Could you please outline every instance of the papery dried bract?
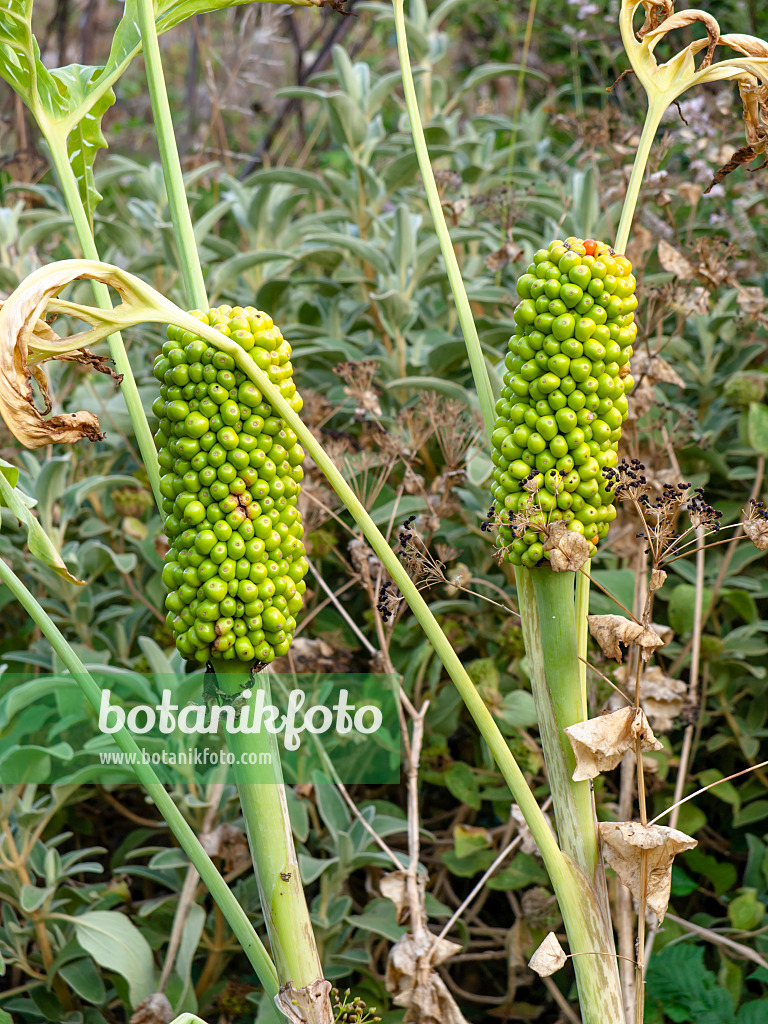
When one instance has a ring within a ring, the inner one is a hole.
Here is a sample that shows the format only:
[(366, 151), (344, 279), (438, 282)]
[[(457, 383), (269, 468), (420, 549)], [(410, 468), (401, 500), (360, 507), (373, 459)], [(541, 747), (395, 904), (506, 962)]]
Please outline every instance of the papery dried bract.
[(589, 558), (589, 544), (583, 536), (569, 529), (566, 523), (562, 521), (556, 521), (549, 526), (547, 538), (543, 545), (543, 551), (550, 553), (550, 565), (553, 571), (559, 572), (568, 571), (574, 572), (579, 570)]
[(600, 822), (598, 826), (603, 845), (604, 858), (637, 900), (641, 899), (643, 875), (646, 880), (645, 896), (647, 905), (662, 922), (669, 903), (673, 860), (678, 853), (692, 849), (697, 845), (697, 841), (684, 833), (666, 826), (641, 824), (636, 822)]
[(549, 932), (531, 958), (528, 964), (529, 968), (541, 977), (550, 976), (563, 967), (567, 961), (567, 957), (554, 932)]
[(640, 740), (642, 752), (662, 749), (662, 745), (654, 736), (647, 719), (642, 709), (630, 706), (572, 725), (564, 730), (570, 741), (576, 760), (576, 768), (572, 777), (574, 781), (585, 781), (597, 777), (600, 773), (614, 769), (621, 762), (628, 749), (636, 749), (636, 743)]
[(660, 239), (657, 246), (658, 257), (663, 269), (682, 279), (688, 279), (693, 277), (695, 273), (695, 269), (683, 254), (663, 239)]
[(468, 1024), (443, 980), (434, 968), (460, 951), (462, 946), (445, 939), (439, 939), (430, 933), (422, 931), (417, 939), (410, 933), (403, 935), (391, 949), (388, 957), (385, 979), (386, 988), (393, 996), (394, 1005), (406, 1008), (404, 1019), (415, 1024)]
[(654, 650), (663, 645), (663, 640), (653, 629), (619, 615), (589, 615), (588, 620), (590, 633), (600, 646), (605, 656), (621, 663), (623, 655), (620, 645), (635, 644), (640, 647), (643, 658), (647, 659)]
[(649, 585), (649, 589), (653, 591), (659, 590), (663, 585), (667, 577), (667, 572), (659, 568), (652, 570)]

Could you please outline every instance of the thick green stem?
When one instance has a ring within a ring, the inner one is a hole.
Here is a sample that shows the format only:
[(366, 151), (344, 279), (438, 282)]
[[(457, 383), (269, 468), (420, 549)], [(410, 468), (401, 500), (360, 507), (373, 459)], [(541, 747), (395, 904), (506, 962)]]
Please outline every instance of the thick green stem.
[[(160, 474), (156, 448), (145, 410), (142, 403), (121, 334), (115, 331), (107, 340), (118, 373), (122, 375), (121, 389), (157, 506), (162, 508), (162, 495), (160, 491)], [(79, 192), (78, 185), (70, 164), (66, 148), (56, 136), (47, 136), (51, 158), (62, 188), (84, 256), (88, 259), (99, 259), (90, 223)], [(112, 308), (108, 287), (101, 282), (93, 281), (93, 289), (97, 304), (101, 309), (108, 310)]]
[[(260, 891), (261, 902), (280, 984), (291, 982), (296, 989), (303, 989), (324, 977), (300, 876), (285, 793), (278, 744), (275, 736), (263, 728), (256, 732), (227, 732), (226, 737), (230, 752), (236, 757), (233, 769)], [(252, 676), (248, 665), (214, 660), (213, 664), (219, 689), (231, 694), (238, 694), (246, 687), (252, 691), (247, 704), (252, 727), (260, 690), (266, 707), (271, 703), (269, 676), (266, 670)]]
[[(123, 728), (113, 734), (115, 741), (122, 751), (134, 759), (131, 768), (150, 796), (221, 910), (250, 961), (265, 990), (273, 997), (278, 993), (277, 973), (267, 952), (244, 911), (213, 863), (203, 849), (194, 833), (150, 766), (142, 762), (140, 749), (127, 729)], [(9, 566), (0, 558), (0, 578), (38, 626), (77, 684), (96, 713), (100, 712), (102, 691), (53, 621)]]
[(601, 1023), (622, 1019), (622, 1003), (605, 877), (599, 857), (595, 811), (590, 783), (572, 781), (575, 759), (564, 728), (582, 720), (584, 715), (578, 656), (578, 639), (574, 608), (574, 579), (571, 573), (556, 573), (548, 568), (529, 570), (516, 567), (515, 577), (532, 688), (561, 847), (580, 869), (583, 894), (590, 906), (588, 923), (577, 927), (563, 913), (572, 953), (581, 942), (611, 955), (574, 958), (584, 1024), (596, 1010), (588, 993), (598, 994), (604, 1005), (604, 1016), (593, 1017)]
[(152, 0), (138, 0), (138, 19), (144, 53), (145, 67), (156, 132), (181, 272), (189, 305), (205, 311), (208, 307), (208, 301), (193, 228), (186, 196), (186, 192), (165, 82)]
[(580, 660), (578, 665), (580, 689), (582, 702), (582, 716), (584, 720), (588, 717), (587, 684), (587, 666), (586, 662), (588, 646), (588, 622), (591, 558), (584, 565), (584, 571), (576, 574), (575, 601), (575, 612), (577, 639), (577, 654)]
[(628, 242), (631, 226), (650, 152), (659, 124), (668, 104), (666, 100), (662, 101), (650, 102), (633, 166), (624, 202), (614, 247), (618, 253), (624, 253)]
[(393, 0), (396, 33), (406, 106), (410, 121), (414, 144), (432, 218), (438, 238), (464, 339), (487, 435), (490, 439), (495, 418), (493, 392), (482, 349), (466, 291), (443, 212), (437, 186), (431, 165), (426, 141), (420, 117), (409, 57), (404, 12), (404, 0)]

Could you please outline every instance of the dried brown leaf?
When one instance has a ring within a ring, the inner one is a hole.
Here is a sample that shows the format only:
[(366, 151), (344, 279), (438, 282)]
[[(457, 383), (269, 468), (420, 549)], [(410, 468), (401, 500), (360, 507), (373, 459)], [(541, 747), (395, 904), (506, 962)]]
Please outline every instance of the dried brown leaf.
[(484, 264), (491, 272), (496, 272), (511, 263), (517, 262), (523, 256), (523, 249), (513, 241), (507, 240), (502, 247), (485, 257)]
[(652, 382), (673, 384), (681, 388), (686, 388), (686, 383), (680, 376), (661, 356), (653, 354), (649, 355), (646, 351), (640, 350), (634, 354), (631, 361), (632, 373), (635, 378), (646, 377)]
[[(763, 152), (763, 148), (748, 145), (739, 149), (735, 152), (730, 160), (716, 171), (710, 184), (704, 191), (705, 195), (709, 193), (713, 187), (723, 181), (727, 175), (731, 173), (739, 167), (750, 163), (759, 155)], [(759, 170), (766, 166), (767, 161), (753, 170)]]
[(664, 270), (673, 274), (680, 279), (689, 279), (693, 277), (695, 273), (695, 269), (688, 259), (673, 246), (662, 238), (658, 242), (657, 249), (660, 263)]
[(225, 872), (238, 871), (251, 865), (251, 858), (247, 840), (245, 834), (238, 828), (230, 823), (225, 822), (218, 825), (213, 831), (200, 833), (200, 843), (210, 858), (219, 857), (223, 859)]
[[(686, 684), (682, 681), (666, 675), (661, 667), (654, 665), (645, 668), (640, 679), (640, 703), (655, 733), (665, 733), (671, 731), (675, 720), (682, 712), (685, 706), (687, 691)], [(623, 667), (616, 672), (616, 681), (623, 687), (630, 697), (635, 697), (634, 682), (634, 673), (630, 674), (628, 668)]]
[[(62, 414), (45, 419), (52, 406), (48, 382), (40, 364), (51, 359), (73, 360), (93, 366), (101, 372), (112, 373), (103, 360), (89, 352), (60, 338), (42, 317), (47, 301), (56, 289), (64, 286), (58, 283), (54, 288), (43, 285), (24, 291), (24, 284), (14, 293), (13, 300), (0, 303), (0, 413), (15, 437), (28, 448), (36, 448), (55, 443), (72, 443), (83, 438), (97, 440), (103, 438), (97, 417), (93, 413), (85, 411), (72, 414)], [(43, 414), (36, 407), (32, 379), (38, 384), (44, 405)]]
[(742, 523), (745, 534), (760, 551), (764, 551), (768, 549), (768, 520), (762, 519), (748, 520)]
[(574, 572), (579, 570), (589, 558), (589, 544), (585, 537), (569, 529), (566, 523), (558, 520), (549, 526), (547, 538), (543, 546), (543, 550), (550, 553), (550, 565), (553, 571), (559, 572), (568, 571)]
[(541, 977), (550, 976), (563, 967), (567, 961), (567, 957), (554, 932), (549, 932), (531, 958), (528, 964), (529, 968)]
[(147, 997), (139, 1003), (130, 1019), (130, 1024), (169, 1024), (174, 1018), (173, 1009), (168, 999), (163, 993), (157, 992)]
[(642, 0), (643, 5), (646, 17), (643, 25), (637, 33), (637, 38), (643, 40), (647, 35), (653, 31), (664, 21), (674, 13), (674, 0)]
[(652, 571), (649, 586), (650, 591), (657, 591), (662, 587), (667, 577), (666, 571), (657, 568)]
[(647, 905), (662, 922), (669, 903), (673, 860), (678, 853), (692, 849), (698, 844), (696, 840), (675, 829), (658, 825), (643, 825), (636, 822), (601, 822), (598, 826), (603, 845), (605, 859), (637, 900), (641, 899), (643, 875), (646, 879), (645, 897)]
[[(382, 896), (390, 900), (395, 904), (397, 921), (401, 924), (408, 920), (410, 907), (407, 889), (407, 873), (403, 870), (397, 870), (382, 876), (379, 882), (379, 888)], [(421, 905), (423, 905), (426, 885), (426, 875), (419, 874), (416, 881)]]
[(404, 1019), (417, 1024), (468, 1024), (447, 987), (434, 967), (462, 950), (460, 945), (422, 931), (417, 939), (409, 933), (400, 938), (390, 950), (386, 969), (385, 982), (387, 990), (392, 993), (394, 1005), (406, 1008)]
[(632, 621), (621, 615), (589, 615), (588, 620), (590, 633), (600, 646), (605, 656), (622, 662), (622, 655), (621, 645), (635, 644), (640, 647), (643, 658), (646, 659), (657, 648), (664, 645), (660, 636), (651, 628)]
[(750, 316), (754, 316), (762, 312), (765, 307), (766, 299), (763, 289), (759, 286), (746, 286), (740, 288), (737, 292), (736, 300), (742, 312)]
[(569, 739), (576, 758), (576, 768), (572, 777), (574, 781), (583, 781), (595, 778), (602, 772), (612, 770), (621, 762), (627, 750), (636, 748), (637, 740), (641, 742), (643, 752), (662, 749), (662, 745), (654, 736), (647, 719), (642, 709), (630, 706), (572, 725), (564, 730)]

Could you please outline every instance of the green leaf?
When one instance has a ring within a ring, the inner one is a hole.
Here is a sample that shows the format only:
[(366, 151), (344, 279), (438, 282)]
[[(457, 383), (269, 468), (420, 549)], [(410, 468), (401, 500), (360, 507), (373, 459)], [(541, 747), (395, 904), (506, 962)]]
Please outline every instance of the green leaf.
[(755, 889), (748, 888), (741, 891), (740, 895), (736, 896), (730, 903), (728, 907), (728, 917), (733, 927), (742, 931), (751, 931), (759, 927), (765, 915), (766, 906), (757, 899), (757, 893)]
[(647, 978), (647, 997), (649, 1002), (658, 1001), (667, 1017), (678, 1024), (732, 1024), (734, 1017), (733, 1000), (729, 993), (719, 985), (713, 972), (708, 970), (703, 963), (704, 949), (697, 946), (676, 945), (651, 958)]
[(14, 1024), (12, 1017), (4, 1010), (0, 1008), (0, 1024)]
[(717, 896), (721, 896), (735, 885), (737, 880), (737, 872), (735, 867), (732, 863), (718, 860), (713, 856), (706, 855), (699, 850), (694, 850), (684, 853), (684, 860), (686, 867), (695, 873), (703, 876), (710, 882)]
[(458, 825), (453, 829), (454, 849), (458, 858), (465, 858), (480, 850), (490, 849), (490, 837), (486, 829), (473, 826)]
[[(674, 588), (670, 596), (668, 611), (670, 624), (678, 636), (684, 636), (692, 632), (695, 613), (696, 587), (691, 584), (683, 583)], [(706, 614), (712, 602), (712, 590), (704, 586), (702, 598), (702, 612)]]
[(104, 969), (116, 972), (128, 981), (131, 1005), (135, 1007), (156, 990), (155, 971), (151, 949), (145, 937), (123, 913), (109, 911), (90, 911), (73, 919), (78, 944)]
[(504, 695), (501, 710), (498, 714), (506, 723), (516, 728), (526, 729), (536, 724), (537, 716), (535, 704), (532, 694), (525, 690), (515, 690)]
[(96, 1005), (101, 1005), (105, 1002), (107, 994), (104, 983), (92, 960), (88, 957), (72, 961), (61, 967), (58, 973), (63, 977), (67, 984), (71, 988), (83, 999), (89, 1003)]
[[(0, 472), (0, 507), (8, 508), (27, 530), (27, 543), (31, 554), (50, 568), (58, 575), (69, 582), (79, 585), (84, 585), (85, 581), (79, 579), (71, 574), (67, 568), (60, 553), (43, 529), (27, 503), (32, 500), (13, 487), (4, 472)], [(0, 468), (14, 469), (0, 459)]]
[(548, 882), (548, 876), (539, 862), (531, 855), (524, 853), (519, 853), (510, 864), (491, 877), (487, 883), (489, 888), (501, 891), (514, 890), (534, 885), (546, 886)]
[[(736, 1018), (735, 1024), (763, 1024), (768, 1018), (768, 1000), (762, 999), (742, 1005), (740, 1008)], [(0, 1024), (2, 1024), (2, 1020), (0, 1018)]]
[(698, 780), (701, 788), (716, 782), (719, 784), (712, 788), (711, 794), (734, 807), (738, 811), (741, 805), (741, 800), (738, 791), (732, 783), (727, 781), (719, 781), (724, 778), (723, 773), (717, 769), (713, 768), (704, 771), (699, 774)]
[(481, 804), (478, 781), (470, 766), (462, 762), (452, 765), (446, 774), (445, 779), (447, 788), (456, 799), (474, 809), (479, 811)]
[(406, 927), (397, 923), (396, 906), (389, 900), (374, 900), (368, 903), (361, 914), (347, 916), (346, 921), (353, 926), (384, 937), (393, 943), (398, 941), (406, 931)]
[(749, 405), (747, 416), (747, 433), (750, 445), (761, 455), (768, 457), (768, 405), (754, 402)]
[(756, 800), (739, 810), (734, 817), (733, 823), (736, 828), (740, 828), (758, 821), (764, 820), (768, 815), (768, 800)]

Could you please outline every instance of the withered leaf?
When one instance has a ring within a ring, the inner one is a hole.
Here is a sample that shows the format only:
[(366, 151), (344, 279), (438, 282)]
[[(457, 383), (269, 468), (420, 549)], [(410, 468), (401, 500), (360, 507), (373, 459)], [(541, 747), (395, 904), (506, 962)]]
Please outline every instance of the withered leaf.
[(682, 279), (688, 279), (693, 277), (695, 273), (695, 269), (683, 254), (661, 237), (658, 242), (657, 249), (659, 260), (663, 269)]
[(636, 744), (639, 739), (643, 751), (662, 749), (662, 745), (654, 736), (647, 719), (642, 709), (630, 706), (572, 725), (564, 730), (570, 741), (577, 762), (572, 781), (583, 781), (595, 778), (601, 773), (615, 768), (629, 749), (636, 749)]
[(720, 37), (720, 44), (725, 45), (747, 56), (758, 57), (768, 57), (768, 43), (757, 37), (745, 34), (729, 34)]
[[(36, 448), (55, 443), (72, 443), (83, 438), (97, 440), (103, 437), (97, 417), (92, 412), (84, 411), (45, 418), (52, 406), (48, 381), (40, 365), (51, 359), (74, 360), (92, 366), (102, 372), (112, 373), (105, 362), (88, 351), (61, 339), (41, 316), (49, 295), (47, 290), (28, 290), (25, 294), (23, 283), (9, 300), (0, 304), (0, 413), (15, 437), (28, 448)], [(36, 406), (32, 384), (33, 378), (38, 385), (45, 406), (42, 414)]]
[(494, 272), (502, 269), (509, 264), (515, 262), (521, 258), (523, 254), (523, 249), (513, 241), (507, 240), (502, 247), (485, 257), (484, 264), (488, 269)]
[(230, 823), (223, 822), (210, 832), (201, 833), (199, 838), (204, 850), (211, 858), (218, 857), (223, 858), (225, 872), (238, 871), (250, 866), (251, 862), (250, 851), (246, 837), (242, 830)]
[[(661, 667), (654, 665), (645, 668), (640, 679), (640, 703), (655, 733), (669, 732), (672, 728), (675, 720), (682, 712), (685, 705), (687, 689), (685, 682), (666, 675)], [(623, 667), (616, 672), (616, 681), (624, 687), (630, 697), (635, 697), (634, 682), (634, 673), (630, 678), (628, 669)]]
[(541, 977), (550, 976), (563, 967), (567, 961), (567, 957), (554, 932), (549, 932), (529, 961), (528, 967)]
[[(730, 160), (716, 171), (710, 184), (704, 191), (705, 195), (709, 193), (714, 186), (722, 182), (726, 176), (741, 166), (752, 162), (758, 156), (762, 153), (763, 149), (750, 145), (746, 145), (735, 152)], [(768, 161), (765, 162), (753, 170), (760, 170), (768, 164)]]
[(666, 826), (641, 824), (636, 822), (600, 822), (598, 826), (603, 845), (605, 859), (637, 900), (641, 899), (644, 858), (646, 883), (645, 894), (647, 905), (662, 922), (669, 903), (673, 860), (678, 853), (692, 849), (697, 845), (697, 841), (684, 833)]
[(649, 588), (650, 590), (655, 591), (659, 590), (663, 585), (667, 577), (666, 571), (659, 569), (654, 569), (651, 573)]
[(745, 314), (753, 316), (762, 312), (766, 303), (766, 298), (762, 288), (759, 286), (747, 286), (739, 288), (737, 292), (737, 302), (740, 308)]
[(764, 551), (768, 549), (768, 520), (762, 519), (753, 519), (743, 521), (742, 525), (746, 535), (760, 551)]
[[(407, 873), (403, 870), (396, 870), (382, 876), (379, 882), (379, 888), (382, 895), (393, 902), (396, 908), (396, 920), (401, 924), (408, 920), (410, 910), (407, 887)], [(426, 875), (419, 872), (417, 876), (417, 885), (419, 897), (422, 905), (425, 897)]]
[(543, 546), (543, 550), (550, 553), (550, 567), (557, 572), (569, 571), (574, 572), (579, 570), (589, 558), (589, 544), (585, 537), (569, 529), (566, 523), (562, 521), (556, 521), (549, 526), (547, 538)]
[(419, 1024), (468, 1024), (447, 987), (434, 967), (462, 950), (460, 945), (422, 931), (418, 939), (409, 933), (402, 936), (390, 950), (386, 969), (385, 982), (387, 990), (392, 994), (395, 1005), (407, 1008), (403, 1019)]
[(653, 629), (632, 621), (621, 615), (589, 615), (588, 620), (590, 633), (598, 643), (606, 657), (621, 661), (623, 656), (620, 644), (635, 644), (640, 647), (644, 660), (658, 647), (663, 646), (663, 641)]
[(642, 377), (647, 377), (653, 382), (673, 384), (681, 388), (685, 388), (686, 384), (682, 377), (660, 356), (654, 354), (648, 355), (645, 351), (641, 350), (634, 354), (631, 361), (632, 372), (635, 379)]
[(163, 993), (158, 992), (149, 996), (139, 1003), (130, 1019), (130, 1024), (169, 1024), (174, 1018), (173, 1009), (168, 999)]

